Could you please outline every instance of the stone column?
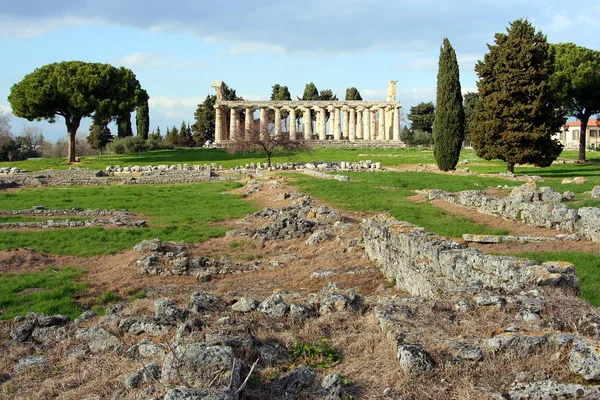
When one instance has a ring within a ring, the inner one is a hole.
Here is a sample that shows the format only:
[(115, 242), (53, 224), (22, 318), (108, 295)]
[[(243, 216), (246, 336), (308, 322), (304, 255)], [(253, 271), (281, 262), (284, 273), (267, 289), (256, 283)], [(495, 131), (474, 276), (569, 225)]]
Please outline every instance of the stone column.
[(325, 140), (326, 138), (326, 116), (325, 112), (326, 112), (325, 108), (321, 107), (318, 108), (319, 116), (319, 140)]
[(327, 136), (333, 136), (335, 129), (335, 124), (336, 120), (335, 117), (335, 113), (334, 108), (330, 106), (330, 107), (326, 108), (329, 113), (329, 135)]
[(248, 136), (254, 121), (253, 122), (254, 116), (253, 117), (254, 109), (250, 107), (246, 107), (245, 112), (245, 122), (244, 131), (246, 136)]
[(236, 134), (236, 109), (232, 107), (230, 109), (229, 134), (229, 140), (235, 140)]
[(395, 106), (394, 105), (393, 118), (393, 140), (396, 141), (400, 141), (400, 122), (399, 118), (400, 114), (399, 111), (399, 107)]
[(368, 141), (371, 140), (371, 112), (369, 108), (365, 108), (363, 112), (364, 120), (364, 131), (363, 136), (364, 140)]
[(222, 126), (223, 128), (222, 119), (222, 111), (220, 107), (221, 106), (215, 106), (215, 135), (214, 142), (219, 144), (222, 140)]
[(356, 111), (356, 138), (359, 139), (363, 139), (363, 114), (364, 108), (357, 108)]
[(378, 136), (378, 140), (383, 141), (387, 140), (386, 124), (385, 117), (386, 116), (385, 107), (380, 107), (379, 110), (379, 117)]
[(281, 135), (281, 108), (276, 106), (275, 110), (274, 115), (275, 113), (274, 120), (274, 135), (277, 136)]
[(344, 112), (344, 119), (343, 138), (345, 139), (349, 139), (350, 135), (350, 129), (351, 123), (349, 115), (351, 110), (350, 107), (345, 107)]
[(380, 132), (377, 132), (377, 109), (376, 107), (372, 107), (370, 111), (371, 112), (370, 121), (371, 140), (377, 140), (377, 136)]
[(349, 108), (349, 110), (345, 113), (347, 117), (349, 113), (348, 124), (349, 128), (348, 129), (348, 135), (349, 141), (353, 142), (354, 141), (356, 140), (356, 113), (354, 108)]
[(296, 116), (296, 112), (295, 108), (292, 107), (289, 111), (289, 116), (288, 114), (289, 120), (289, 139), (292, 140), (296, 140), (297, 138)]
[(260, 131), (259, 134), (261, 139), (264, 139), (268, 134), (267, 130), (268, 126), (267, 110), (265, 107), (261, 107), (260, 112), (260, 122), (259, 126)]
[(334, 110), (334, 126), (333, 135), (335, 136), (332, 138), (336, 141), (342, 140), (341, 139), (340, 111), (341, 111), (339, 107), (335, 107)]
[(311, 109), (306, 107), (303, 111), (303, 115), (304, 135), (305, 140), (311, 140), (312, 138), (312, 118)]

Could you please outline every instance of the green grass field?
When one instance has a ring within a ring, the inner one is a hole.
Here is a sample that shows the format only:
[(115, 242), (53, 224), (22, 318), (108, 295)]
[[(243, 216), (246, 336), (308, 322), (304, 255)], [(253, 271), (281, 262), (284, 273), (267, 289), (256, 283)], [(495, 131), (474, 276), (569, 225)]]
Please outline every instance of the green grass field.
[(78, 280), (84, 275), (84, 270), (66, 267), (64, 268), (48, 268), (39, 272), (20, 274), (0, 274), (0, 307), (3, 311), (0, 315), (0, 319), (11, 319), (18, 315), (24, 315), (30, 312), (41, 312), (48, 315), (59, 314), (67, 315), (73, 318), (77, 317), (82, 311), (75, 301), (76, 296), (85, 289), (86, 285)]
[(405, 198), (415, 194), (413, 190), (435, 188), (456, 192), (462, 190), (480, 190), (488, 187), (507, 184), (507, 180), (496, 178), (483, 178), (468, 176), (450, 176), (433, 173), (413, 172), (391, 172), (387, 173), (351, 173), (345, 174), (351, 178), (352, 182), (345, 182), (317, 179), (294, 173), (288, 174), (295, 179), (290, 183), (298, 186), (299, 190), (327, 202), (333, 206), (346, 210), (387, 212), (400, 220), (409, 222), (445, 236), (460, 237), (463, 233), (484, 234), (506, 234), (506, 231), (497, 229), (483, 224), (475, 224), (464, 218), (457, 217), (425, 202), (414, 202)]
[(251, 204), (225, 192), (240, 186), (240, 183), (220, 182), (180, 185), (139, 185), (135, 186), (67, 187), (28, 189), (16, 192), (0, 192), (0, 207), (5, 210), (24, 209), (37, 205), (42, 205), (51, 208), (80, 208), (127, 209), (133, 212), (142, 214), (147, 221), (148, 228), (124, 229), (87, 228), (47, 230), (34, 232), (26, 231), (0, 231), (0, 250), (25, 247), (45, 252), (83, 256), (112, 253), (132, 247), (143, 239), (159, 238), (163, 240), (198, 242), (223, 235), (228, 228), (210, 225), (220, 221), (240, 217), (256, 210)]

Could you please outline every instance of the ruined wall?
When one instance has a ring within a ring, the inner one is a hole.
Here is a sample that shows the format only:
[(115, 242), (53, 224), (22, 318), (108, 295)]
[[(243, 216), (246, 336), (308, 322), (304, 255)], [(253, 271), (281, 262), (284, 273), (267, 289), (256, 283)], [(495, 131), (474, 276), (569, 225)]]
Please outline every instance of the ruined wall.
[(529, 183), (514, 189), (508, 197), (487, 196), (483, 191), (463, 191), (455, 194), (439, 190), (432, 190), (427, 193), (428, 200), (442, 200), (475, 210), (484, 214), (499, 216), (534, 226), (567, 231), (577, 233), (595, 242), (600, 242), (600, 209), (593, 207), (584, 207), (577, 210), (571, 209), (560, 202), (566, 200), (572, 200), (572, 193), (566, 192), (562, 195), (549, 188), (537, 188), (534, 183)]
[(553, 262), (539, 263), (526, 259), (513, 257), (489, 255), (477, 249), (469, 248), (464, 244), (447, 239), (405, 222), (400, 222), (386, 214), (363, 220), (362, 231), (366, 253), (369, 258), (377, 263), (387, 278), (394, 280), (397, 287), (418, 296), (433, 297), (445, 291), (464, 288), (477, 284), (481, 284), (508, 291), (539, 285), (561, 286), (578, 290), (579, 284), (573, 265), (563, 262)]

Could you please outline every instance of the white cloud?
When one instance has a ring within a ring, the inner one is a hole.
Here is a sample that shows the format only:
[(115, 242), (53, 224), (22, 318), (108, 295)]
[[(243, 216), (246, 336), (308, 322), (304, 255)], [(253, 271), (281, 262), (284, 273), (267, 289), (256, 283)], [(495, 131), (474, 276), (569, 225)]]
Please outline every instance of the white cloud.
[(170, 55), (154, 53), (141, 52), (127, 55), (120, 58), (110, 60), (111, 64), (127, 67), (133, 69), (197, 69), (205, 67), (204, 63), (199, 62), (182, 58), (174, 57)]
[(175, 118), (189, 120), (193, 117), (198, 105), (204, 101), (205, 97), (196, 97), (178, 98), (163, 96), (152, 96), (149, 100), (149, 105), (151, 113), (153, 112), (157, 112), (169, 118)]
[(401, 69), (417, 70), (435, 70), (438, 65), (438, 59), (420, 58), (416, 58), (411, 60), (407, 63), (402, 66), (401, 65)]
[(369, 89), (360, 89), (359, 91), (362, 97), (366, 100), (382, 100), (386, 99), (387, 95), (387, 90)]
[(18, 19), (5, 15), (0, 15), (0, 36), (10, 39), (26, 39), (42, 35), (51, 32), (59, 30), (65, 26), (72, 26), (83, 25), (100, 22), (101, 20), (87, 17), (71, 16), (67, 16), (55, 18), (49, 18), (39, 17), (27, 19)]
[(0, 112), (6, 113), (7, 114), (12, 113), (12, 108), (8, 105), (0, 104)]

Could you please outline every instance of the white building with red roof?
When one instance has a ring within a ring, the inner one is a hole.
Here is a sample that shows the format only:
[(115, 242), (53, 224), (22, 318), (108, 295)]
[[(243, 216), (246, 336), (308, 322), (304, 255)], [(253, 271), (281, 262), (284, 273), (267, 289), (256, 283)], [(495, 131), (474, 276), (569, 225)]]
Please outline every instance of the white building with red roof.
[[(577, 120), (565, 124), (559, 133), (556, 133), (553, 137), (559, 140), (563, 145), (565, 149), (572, 150), (577, 150), (579, 145), (581, 130), (581, 121)], [(600, 120), (596, 119), (589, 119), (586, 131), (586, 147), (589, 149), (600, 149)]]

